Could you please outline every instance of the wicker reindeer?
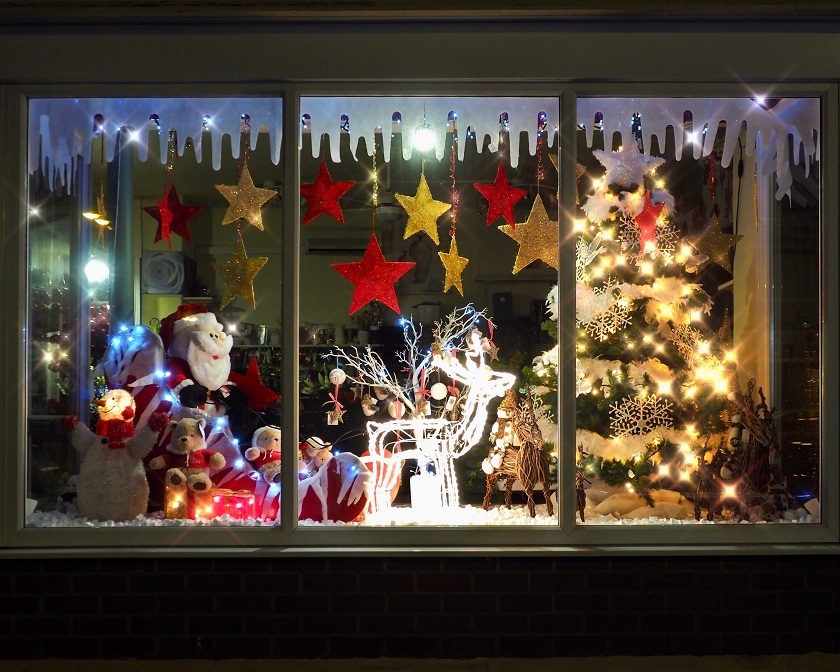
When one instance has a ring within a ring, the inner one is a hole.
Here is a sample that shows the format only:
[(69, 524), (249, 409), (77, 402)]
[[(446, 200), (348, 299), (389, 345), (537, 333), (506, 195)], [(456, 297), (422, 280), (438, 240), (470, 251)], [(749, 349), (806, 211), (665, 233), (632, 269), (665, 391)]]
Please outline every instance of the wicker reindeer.
[(515, 426), (519, 447), (505, 446), (500, 466), (485, 478), (487, 484), (483, 507), (488, 510), (493, 487), (500, 477), (505, 477), (505, 504), (511, 508), (511, 489), (514, 481), (518, 480), (522, 485), (528, 501), (529, 514), (532, 518), (536, 515), (533, 491), (536, 484), (542, 483), (548, 514), (553, 516), (554, 510), (550, 497), (549, 482), (549, 463), (542, 451), (543, 445), (543, 438), (535, 417), (532, 398), (529, 391), (527, 396), (516, 413)]

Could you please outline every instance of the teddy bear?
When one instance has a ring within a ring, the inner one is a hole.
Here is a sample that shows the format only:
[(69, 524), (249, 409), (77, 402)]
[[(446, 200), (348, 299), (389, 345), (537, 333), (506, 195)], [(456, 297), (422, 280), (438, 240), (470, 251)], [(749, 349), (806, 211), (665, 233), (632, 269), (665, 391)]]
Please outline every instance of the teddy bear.
[(166, 454), (150, 459), (149, 468), (153, 470), (167, 468), (165, 482), (167, 486), (175, 488), (187, 488), (196, 492), (209, 492), (214, 487), (209, 475), (210, 469), (222, 469), (226, 462), (224, 456), (219, 452), (207, 449), (203, 431), (206, 423), (204, 419), (184, 418), (178, 421), (171, 421), (169, 425), (172, 431)]
[(301, 444), (301, 451), (304, 464), (301, 468), (301, 473), (307, 476), (313, 476), (334, 456), (330, 449), (332, 444), (325, 442), (318, 437), (312, 436), (305, 442)]
[(147, 512), (149, 488), (142, 460), (151, 450), (166, 422), (166, 414), (156, 412), (135, 434), (134, 418), (136, 406), (132, 395), (124, 389), (115, 389), (107, 392), (95, 402), (100, 416), (94, 432), (72, 415), (63, 419), (63, 426), (71, 432), (71, 444), (83, 457), (77, 480), (77, 506), (80, 514), (92, 520), (128, 521)]
[(253, 433), (252, 444), (244, 453), (245, 458), (259, 473), (263, 480), (270, 484), (281, 482), (281, 430), (273, 426), (266, 426), (258, 429)]

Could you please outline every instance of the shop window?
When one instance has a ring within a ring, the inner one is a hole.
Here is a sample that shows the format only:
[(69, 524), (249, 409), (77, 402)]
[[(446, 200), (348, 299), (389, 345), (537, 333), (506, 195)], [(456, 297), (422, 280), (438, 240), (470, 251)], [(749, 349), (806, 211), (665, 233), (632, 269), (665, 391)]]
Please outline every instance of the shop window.
[[(819, 100), (776, 99), (770, 106), (764, 100), (580, 99), (578, 111), (578, 201), (576, 279), (576, 435), (579, 520), (587, 525), (692, 522), (819, 522), (820, 416), (819, 111)], [(534, 369), (554, 381), (556, 358), (546, 357)]]
[(557, 121), (557, 99), (429, 98), (302, 98), (301, 107), (312, 119), (312, 142), (300, 154), (302, 209), (300, 271), (301, 410), (300, 525), (557, 525), (556, 442), (541, 435), (540, 424), (551, 414), (522, 386), (521, 369), (555, 340), (539, 328), (545, 313), (545, 298), (557, 277), (557, 134), (539, 126), (539, 119)]
[[(281, 492), (298, 491), (282, 532), (322, 540), (338, 528), (502, 526), (532, 529), (541, 544), (626, 525), (719, 527), (740, 523), (820, 523), (823, 333), (819, 99), (578, 98), (577, 119), (566, 120), (578, 151), (573, 161), (560, 151), (560, 99), (548, 97), (303, 97), (300, 104), (298, 184), (289, 183), (282, 161), (281, 101), (274, 99), (32, 99), (30, 103), (25, 493), (28, 527), (274, 526), (281, 521)], [(173, 436), (201, 449), (191, 472), (172, 456)], [(283, 323), (281, 289), (297, 285), (299, 313), (294, 324)], [(299, 239), (297, 274), (281, 265), (283, 249)], [(295, 419), (279, 417), (280, 394), (297, 401)], [(575, 263), (565, 264), (563, 232), (574, 238)], [(301, 198), (296, 220), (287, 215), (297, 188)], [(107, 416), (128, 395), (132, 409)]]
[(233, 525), (272, 522), (279, 518), (278, 485), (267, 456), (274, 455), (273, 431), (279, 432), (278, 399), (282, 389), (280, 301), (282, 220), (279, 199), (282, 114), (280, 99), (32, 99), (29, 104), (30, 176), (28, 232), (29, 280), (28, 315), (26, 495), (28, 527), (165, 526), (207, 522)]

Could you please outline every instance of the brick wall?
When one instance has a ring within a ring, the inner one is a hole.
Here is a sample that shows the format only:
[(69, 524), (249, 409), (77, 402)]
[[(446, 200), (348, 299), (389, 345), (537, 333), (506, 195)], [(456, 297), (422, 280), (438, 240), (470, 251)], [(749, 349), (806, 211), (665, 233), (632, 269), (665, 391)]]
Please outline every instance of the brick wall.
[(526, 557), (344, 558), (276, 559), (96, 559), (0, 561), (0, 657), (135, 658), (456, 657), (497, 657), (677, 654), (760, 654), (840, 651), (840, 631), (833, 616), (840, 606), (840, 557), (650, 557), (530, 558)]

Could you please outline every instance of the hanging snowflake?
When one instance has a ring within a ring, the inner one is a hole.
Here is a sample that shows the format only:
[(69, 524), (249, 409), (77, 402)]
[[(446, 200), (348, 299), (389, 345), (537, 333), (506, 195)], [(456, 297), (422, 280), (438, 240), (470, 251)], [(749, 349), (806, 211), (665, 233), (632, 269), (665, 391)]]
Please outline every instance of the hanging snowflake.
[(609, 279), (603, 286), (594, 289), (578, 286), (576, 306), (576, 313), (579, 325), (585, 328), (592, 337), (604, 342), (613, 334), (630, 324), (629, 314), (633, 304), (632, 299), (623, 295), (618, 284)]
[(672, 326), (671, 333), (668, 338), (675, 346), (689, 367), (694, 367), (697, 353), (698, 344), (702, 337), (701, 333), (692, 326), (684, 324)]
[[(678, 242), (678, 235), (671, 225), (665, 221), (656, 224), (655, 233), (655, 248), (649, 252), (652, 258), (659, 256), (669, 257), (673, 255)], [(638, 250), (639, 259), (643, 256), (644, 251), (640, 249), (640, 231), (639, 227), (632, 217), (625, 215), (621, 217), (618, 238), (622, 251), (631, 250)]]
[(616, 402), (610, 405), (611, 423), (614, 438), (619, 438), (626, 435), (643, 435), (657, 428), (663, 427), (668, 428), (672, 427), (671, 409), (672, 403), (655, 395), (626, 398), (620, 402)]
[(606, 248), (601, 244), (602, 234), (598, 233), (591, 242), (587, 243), (583, 237), (578, 237), (576, 244), (576, 282), (581, 283), (588, 282), (590, 279), (586, 269), (600, 254), (606, 251)]

